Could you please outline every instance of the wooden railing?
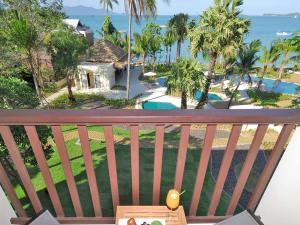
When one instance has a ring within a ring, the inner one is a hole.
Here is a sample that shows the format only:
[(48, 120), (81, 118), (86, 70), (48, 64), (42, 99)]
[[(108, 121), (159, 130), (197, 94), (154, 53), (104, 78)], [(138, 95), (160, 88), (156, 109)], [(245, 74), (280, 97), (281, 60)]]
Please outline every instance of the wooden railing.
[[(197, 173), (194, 188), (189, 209), (186, 209), (187, 218), (189, 222), (215, 222), (220, 221), (234, 214), (240, 198), (253, 166), (269, 124), (281, 124), (283, 127), (261, 173), (247, 206), (251, 210), (255, 210), (264, 191), (284, 151), (284, 147), (292, 131), (300, 122), (300, 109), (294, 110), (207, 110), (165, 111), (121, 110), (95, 110), (81, 111), (59, 110), (44, 111), (40, 110), (18, 110), (0, 111), (0, 132), (11, 159), (25, 189), (27, 195), (35, 212), (39, 213), (43, 208), (13, 136), (10, 126), (15, 125), (22, 125), (25, 129), (36, 159), (41, 174), (45, 183), (57, 217), (61, 223), (114, 223), (114, 217), (102, 217), (102, 209), (89, 141), (87, 125), (99, 125), (104, 126), (104, 130), (109, 176), (114, 212), (120, 203), (118, 179), (114, 142), (113, 125), (128, 125), (130, 132), (131, 171), (132, 193), (132, 205), (140, 205), (139, 141), (139, 125), (154, 125), (156, 130), (155, 140), (152, 202), (154, 206), (159, 204), (162, 176), (162, 168), (165, 125), (181, 125), (174, 188), (181, 192), (183, 180), (191, 126), (197, 124), (207, 124), (206, 131)], [(92, 203), (95, 217), (84, 217), (83, 207), (72, 171), (62, 131), (60, 125), (73, 124), (78, 125), (78, 131), (89, 188), (92, 195)], [(73, 206), (76, 215), (72, 217), (66, 216), (42, 148), (36, 128), (37, 125), (46, 125), (51, 127)], [(197, 210), (201, 201), (201, 195), (218, 124), (231, 124), (232, 127), (208, 209), (207, 215), (203, 216), (197, 215)], [(244, 124), (258, 124), (256, 131), (238, 178), (225, 215), (219, 216), (215, 215), (240, 135)], [(12, 218), (12, 223), (19, 224), (25, 223), (30, 217), (24, 209), (4, 168), (0, 163), (0, 182), (19, 218)]]

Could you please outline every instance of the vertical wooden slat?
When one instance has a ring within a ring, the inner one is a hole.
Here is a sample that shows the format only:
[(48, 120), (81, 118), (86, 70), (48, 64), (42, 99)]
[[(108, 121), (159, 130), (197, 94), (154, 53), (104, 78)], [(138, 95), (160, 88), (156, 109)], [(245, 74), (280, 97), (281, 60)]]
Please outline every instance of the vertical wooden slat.
[(117, 170), (115, 152), (114, 143), (113, 130), (112, 126), (105, 126), (104, 128), (104, 132), (106, 145), (107, 157), (109, 174), (111, 189), (113, 206), (114, 208), (114, 212), (116, 215), (116, 211), (118, 204), (119, 206), (119, 196), (118, 183)]
[(37, 162), (44, 180), (53, 206), (58, 217), (59, 216), (64, 216), (64, 212), (58, 195), (50, 172), (48, 166), (41, 144), (39, 140), (39, 137), (36, 130), (35, 126), (25, 126), (25, 129), (31, 145)]
[(218, 126), (208, 124), (206, 130), (206, 132), (204, 140), (203, 149), (201, 153), (201, 157), (199, 162), (197, 174), (195, 183), (194, 188), (193, 196), (191, 202), (190, 210), (189, 212), (189, 216), (196, 216), (196, 214), (200, 200), (202, 190), (205, 177), (210, 157), (214, 138), (215, 137), (216, 127)]
[(280, 134), (272, 151), (260, 176), (256, 186), (254, 190), (248, 203), (248, 209), (254, 211), (266, 187), (273, 173), (282, 154), (284, 150), (284, 145), (286, 144), (289, 137), (294, 127), (294, 125), (284, 125)]
[(42, 210), (42, 206), (40, 201), (34, 188), (29, 175), (17, 146), (9, 127), (7, 126), (0, 126), (0, 131), (5, 144), (8, 150), (10, 157), (14, 163), (16, 169), (22, 182), (34, 209), (36, 213), (38, 213)]
[(131, 125), (130, 127), (130, 131), (131, 151), (131, 166), (132, 184), (132, 201), (133, 205), (139, 205), (139, 129), (138, 125)]
[(226, 215), (233, 215), (237, 205), (240, 198), (245, 185), (247, 181), (252, 168), (255, 161), (262, 142), (268, 128), (268, 125), (259, 125), (254, 136), (245, 161), (241, 171), (236, 185), (233, 192), (229, 205), (227, 210)]
[(54, 138), (58, 151), (61, 161), (65, 176), (67, 184), (70, 194), (74, 209), (77, 217), (82, 217), (83, 213), (80, 200), (79, 197), (78, 192), (75, 181), (70, 164), (67, 150), (64, 141), (64, 139), (60, 126), (52, 126), (52, 133), (53, 131)]
[(23, 208), (22, 204), (18, 198), (10, 181), (6, 173), (6, 172), (1, 163), (0, 164), (0, 182), (10, 201), (12, 205), (16, 211), (19, 217), (27, 217), (27, 215), (24, 209)]
[(164, 135), (164, 125), (157, 125), (156, 128), (155, 148), (154, 161), (154, 170), (153, 183), (153, 187), (152, 204), (155, 205), (159, 205), (160, 191), (161, 180), (162, 166), (163, 155)]
[(95, 216), (100, 217), (102, 216), (100, 201), (100, 197), (96, 178), (93, 162), (90, 146), (89, 141), (88, 133), (87, 129), (85, 125), (81, 125), (79, 126), (78, 127), (78, 131), (82, 148), (83, 156), (86, 169), (91, 196), (92, 201), (94, 209)]
[(226, 180), (229, 169), (233, 158), (236, 146), (241, 132), (242, 126), (243, 125), (233, 125), (226, 149), (219, 172), (218, 176), (214, 190), (211, 200), (208, 212), (208, 215), (214, 215), (218, 205), (224, 185), (224, 184)]
[(185, 165), (187, 152), (189, 140), (190, 125), (182, 125), (181, 128), (180, 141), (179, 145), (177, 163), (176, 167), (175, 180), (174, 189), (180, 192), (181, 190), (183, 178)]

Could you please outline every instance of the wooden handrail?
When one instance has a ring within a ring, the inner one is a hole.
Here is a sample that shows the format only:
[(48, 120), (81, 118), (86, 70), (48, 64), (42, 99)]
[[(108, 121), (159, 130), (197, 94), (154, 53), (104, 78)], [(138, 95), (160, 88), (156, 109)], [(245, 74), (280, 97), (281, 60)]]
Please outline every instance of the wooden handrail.
[(0, 110), (0, 125), (38, 125), (49, 124), (53, 125), (68, 124), (100, 124), (104, 125), (111, 124), (188, 124), (193, 123), (218, 124), (222, 123), (235, 124), (268, 124), (273, 123), (296, 124), (300, 124), (300, 109), (248, 109), (226, 110), (143, 110), (131, 110), (124, 109), (120, 110)]

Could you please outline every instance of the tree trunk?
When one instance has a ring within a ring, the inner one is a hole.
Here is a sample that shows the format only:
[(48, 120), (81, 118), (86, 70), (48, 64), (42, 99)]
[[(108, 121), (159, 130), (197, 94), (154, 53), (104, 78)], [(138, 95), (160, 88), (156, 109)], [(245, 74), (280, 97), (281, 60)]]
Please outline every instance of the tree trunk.
[(289, 58), (289, 54), (286, 54), (281, 64), (279, 72), (279, 79), (280, 81), (283, 77), (286, 63), (287, 63)]
[(181, 40), (177, 40), (177, 49), (176, 58), (179, 58), (181, 55)]
[(230, 107), (237, 92), (241, 83), (241, 81), (242, 77), (241, 77), (239, 82), (231, 96), (229, 101), (228, 106), (227, 108), (230, 109)]
[(44, 84), (43, 79), (41, 68), (41, 61), (38, 51), (35, 55), (36, 57), (35, 62), (36, 60), (37, 75), (37, 79), (39, 87), (42, 89), (44, 88)]
[(129, 4), (128, 21), (128, 55), (127, 76), (127, 91), (126, 96), (128, 100), (130, 98), (129, 94), (130, 88), (130, 71), (131, 55), (131, 34), (132, 18), (132, 5), (131, 0)]
[(172, 50), (172, 46), (170, 46), (169, 49), (169, 62), (167, 63), (171, 64), (171, 56)]
[(181, 109), (187, 109), (187, 96), (186, 92), (182, 92), (181, 99)]
[(212, 79), (215, 66), (218, 54), (215, 52), (211, 54), (210, 60), (208, 68), (208, 73), (205, 84), (205, 87), (201, 97), (196, 107), (196, 109), (201, 109), (207, 101), (208, 99), (208, 95), (211, 84)]
[(264, 65), (263, 69), (262, 74), (259, 81), (257, 86), (257, 90), (260, 90), (261, 85), (263, 81), (264, 75), (265, 75), (268, 68), (268, 65)]
[(169, 48), (170, 47), (166, 46), (166, 59), (165, 63), (167, 64), (168, 60), (168, 56)]
[(142, 76), (144, 76), (145, 72), (145, 55), (146, 54), (142, 53)]
[(67, 75), (67, 83), (68, 95), (69, 95), (68, 97), (71, 102), (75, 102), (76, 101), (72, 91), (72, 87), (73, 81), (72, 77), (69, 75)]
[(28, 61), (31, 71), (33, 78), (34, 84), (36, 91), (38, 97), (41, 103), (42, 103), (42, 97), (40, 89), (38, 84), (36, 71), (35, 70), (33, 62), (33, 56), (31, 50), (29, 50), (28, 53)]

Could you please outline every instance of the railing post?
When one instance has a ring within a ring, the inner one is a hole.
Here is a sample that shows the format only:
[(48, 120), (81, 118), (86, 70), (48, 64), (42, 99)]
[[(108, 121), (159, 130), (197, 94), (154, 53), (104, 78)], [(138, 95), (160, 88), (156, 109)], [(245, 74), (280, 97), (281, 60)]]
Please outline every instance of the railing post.
[(300, 134), (300, 127), (297, 127), (296, 131), (291, 139), (289, 144), (280, 161), (267, 187), (257, 208), (255, 213), (260, 216), (264, 224), (280, 225), (285, 224), (300, 224), (299, 209), (300, 191), (299, 193), (300, 181), (300, 162), (299, 164), (300, 156), (299, 146)]
[(11, 225), (10, 220), (12, 218), (18, 217), (16, 215), (16, 214), (11, 205), (3, 190), (1, 186), (0, 187), (0, 211), (1, 209), (0, 218), (0, 224), (3, 225)]

